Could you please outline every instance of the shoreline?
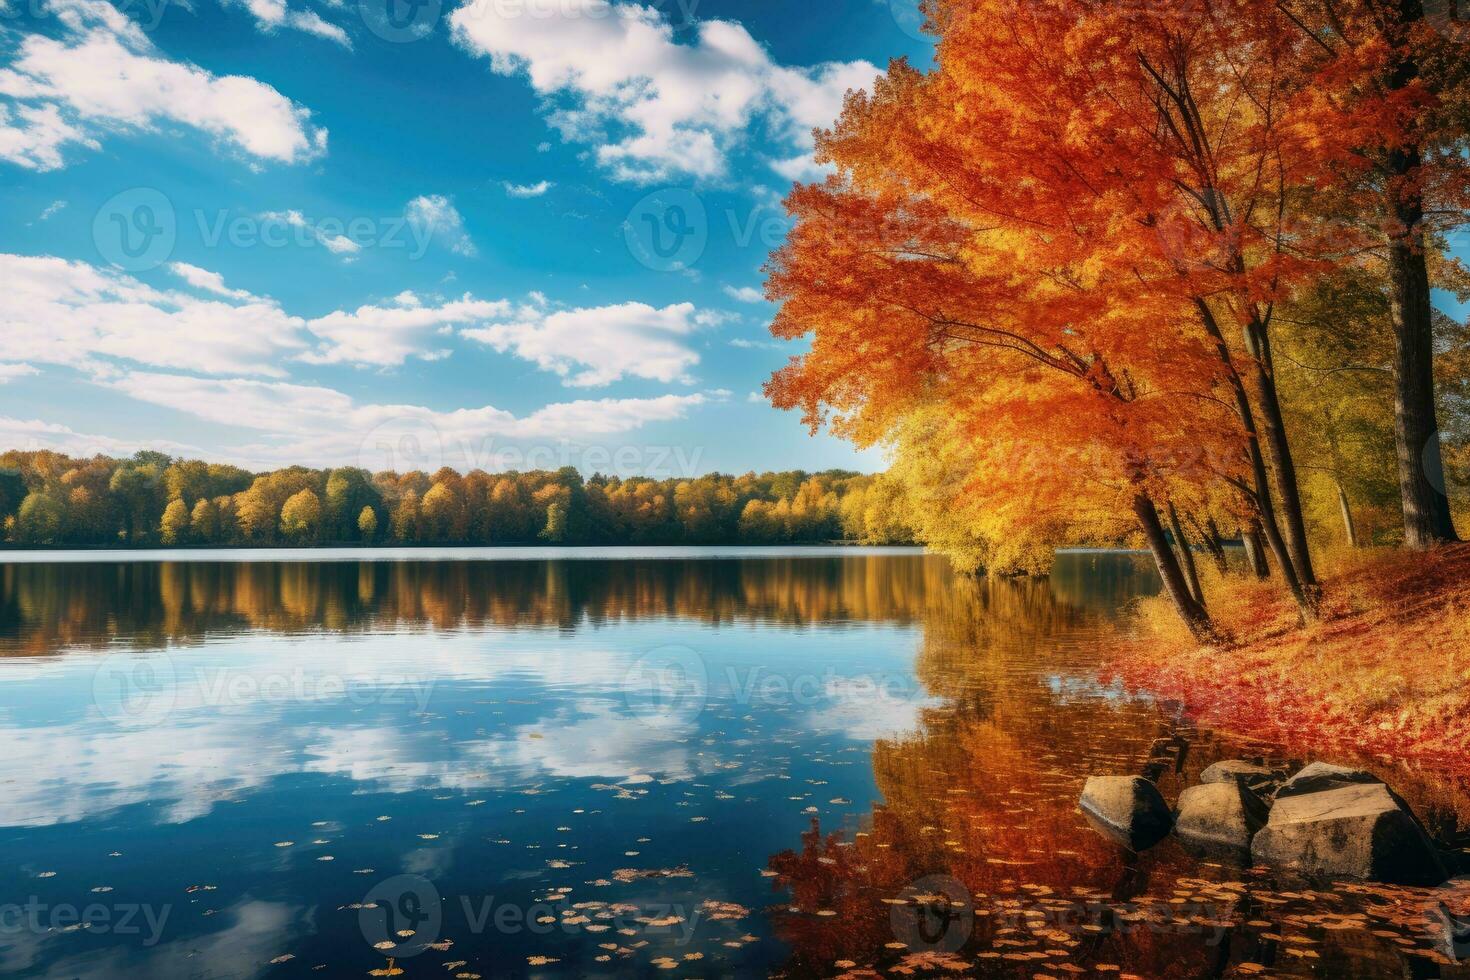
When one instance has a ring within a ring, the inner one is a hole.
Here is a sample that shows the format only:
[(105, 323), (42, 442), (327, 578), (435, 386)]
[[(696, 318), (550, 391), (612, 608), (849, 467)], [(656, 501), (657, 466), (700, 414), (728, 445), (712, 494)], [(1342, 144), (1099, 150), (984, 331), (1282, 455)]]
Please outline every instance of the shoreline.
[(1470, 775), (1470, 583), (1470, 542), (1424, 551), (1368, 551), (1348, 554), (1325, 580), (1322, 621), (1305, 628), (1294, 628), (1292, 611), (1277, 584), (1232, 576), (1216, 581), (1209, 596), (1236, 642), (1203, 648), (1171, 634), (1143, 607), (1135, 632), (1104, 654), (1112, 675), (1129, 687), (1178, 703), (1199, 724), (1237, 735), (1276, 742), (1311, 753), (1343, 753), (1400, 762), (1454, 776)]
[(277, 546), (213, 548), (196, 547), (176, 548), (44, 549), (0, 550), (0, 564), (29, 564), (201, 562), (362, 562), (427, 560), (450, 561), (628, 560), (693, 560), (796, 557), (814, 558), (877, 555), (921, 555), (929, 553), (922, 545), (862, 545), (858, 544), (716, 545), (609, 545), (393, 546), (389, 547), (361, 546), (288, 548)]

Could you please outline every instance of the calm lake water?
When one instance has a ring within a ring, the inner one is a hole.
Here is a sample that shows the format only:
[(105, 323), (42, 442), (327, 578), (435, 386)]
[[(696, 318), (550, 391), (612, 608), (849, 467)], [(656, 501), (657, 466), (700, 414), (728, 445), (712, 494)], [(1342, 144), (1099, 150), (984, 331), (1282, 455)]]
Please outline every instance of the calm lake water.
[[(1273, 745), (1245, 745), (1196, 728), (1173, 707), (1103, 680), (1099, 653), (1129, 601), (1158, 587), (1142, 556), (1063, 554), (1049, 581), (969, 581), (932, 555), (885, 550), (561, 552), (281, 554), (38, 555), (0, 565), (0, 974), (22, 977), (404, 977), (836, 975), (1467, 976), (1437, 924), (1463, 893), (1295, 881), (1184, 853), (1173, 841), (1133, 857), (1090, 831), (1074, 805), (1086, 775), (1159, 769), (1169, 800), (1209, 762), (1239, 754), (1286, 761)], [(1470, 795), (1461, 787), (1373, 759), (1446, 845), (1464, 846)]]

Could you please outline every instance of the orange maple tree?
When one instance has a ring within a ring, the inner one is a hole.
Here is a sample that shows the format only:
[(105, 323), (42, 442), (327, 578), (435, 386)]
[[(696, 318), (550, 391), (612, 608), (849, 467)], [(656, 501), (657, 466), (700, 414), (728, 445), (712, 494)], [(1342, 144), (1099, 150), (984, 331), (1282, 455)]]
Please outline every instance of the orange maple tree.
[(1208, 631), (1202, 596), (1158, 526), (1158, 504), (1210, 480), (1234, 492), (1246, 527), (1261, 527), (1304, 620), (1316, 614), (1316, 585), (1291, 448), (1276, 391), (1270, 332), (1278, 303), (1352, 257), (1341, 226), (1323, 218), (1321, 197), (1352, 185), (1351, 153), (1323, 152), (1321, 134), (1341, 112), (1303, 113), (1301, 89), (1312, 43), (1281, 8), (1265, 0), (1225, 0), (1176, 5), (1110, 5), (1056, 0), (935, 0), (926, 7), (939, 38), (935, 69), (923, 73), (898, 60), (868, 93), (850, 93), (840, 120), (818, 139), (818, 155), (838, 171), (823, 185), (798, 188), (787, 201), (798, 227), (771, 264), (770, 295), (784, 304), (772, 330), (782, 337), (814, 336), (812, 351), (778, 374), (767, 388), (778, 405), (802, 407), (813, 425), (835, 408), (838, 430), (862, 441), (880, 441), (921, 399), (943, 398), (956, 415), (955, 433), (996, 444), (1057, 446), (1068, 437), (1098, 449), (1088, 467), (1029, 466), (1023, 477), (1040, 485), (1082, 478), (1128, 488), (1169, 590), (1193, 629)]

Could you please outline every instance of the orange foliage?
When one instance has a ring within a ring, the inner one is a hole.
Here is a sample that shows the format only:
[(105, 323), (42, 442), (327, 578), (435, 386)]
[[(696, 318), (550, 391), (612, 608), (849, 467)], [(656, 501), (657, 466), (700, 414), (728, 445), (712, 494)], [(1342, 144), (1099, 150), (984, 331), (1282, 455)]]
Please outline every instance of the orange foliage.
[(1295, 629), (1294, 612), (1251, 579), (1228, 579), (1215, 588), (1217, 619), (1236, 636), (1238, 646), (1201, 648), (1145, 608), (1143, 636), (1116, 655), (1118, 673), (1127, 681), (1182, 702), (1211, 726), (1317, 751), (1330, 750), (1389, 755), (1470, 776), (1470, 655), (1470, 543), (1421, 553), (1353, 552), (1338, 560), (1339, 570), (1325, 580), (1322, 621), (1305, 630)]

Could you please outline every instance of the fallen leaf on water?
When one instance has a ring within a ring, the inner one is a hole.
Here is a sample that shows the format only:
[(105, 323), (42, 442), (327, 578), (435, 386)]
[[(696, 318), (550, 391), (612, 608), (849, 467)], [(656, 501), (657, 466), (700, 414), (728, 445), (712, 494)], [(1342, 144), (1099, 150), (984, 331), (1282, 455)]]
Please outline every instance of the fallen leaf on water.
[(736, 903), (722, 902), (715, 900), (705, 900), (700, 907), (700, 911), (709, 919), (713, 921), (741, 919), (751, 914), (749, 909)]

